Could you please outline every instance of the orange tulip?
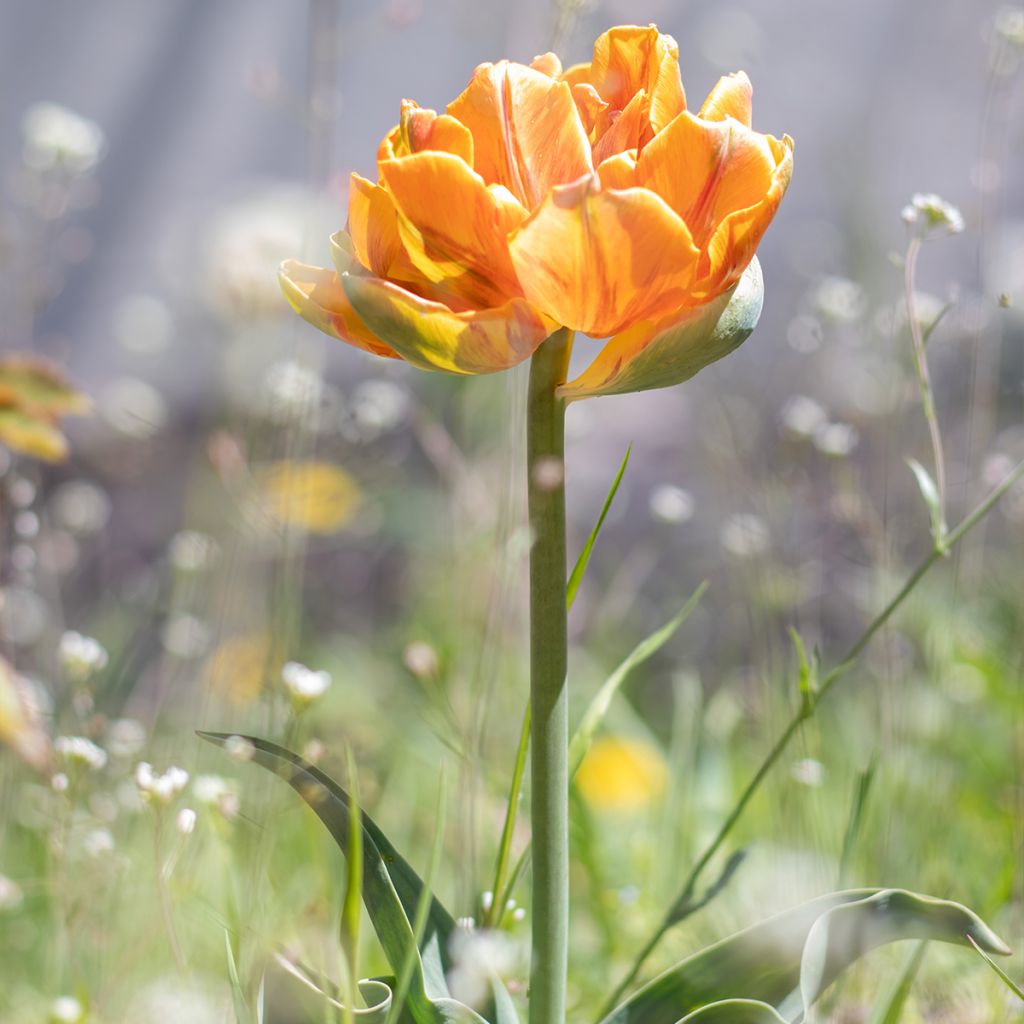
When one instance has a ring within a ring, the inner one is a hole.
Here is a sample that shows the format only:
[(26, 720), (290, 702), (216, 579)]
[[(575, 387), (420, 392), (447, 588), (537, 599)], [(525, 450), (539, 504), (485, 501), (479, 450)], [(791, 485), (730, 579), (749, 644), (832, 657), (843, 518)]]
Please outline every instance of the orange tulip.
[(352, 174), (346, 231), (332, 236), (335, 270), (286, 261), (280, 273), (284, 291), (296, 310), (321, 330), (375, 354), (400, 358), (423, 368), (471, 375), (509, 368), (526, 359), (559, 326), (607, 340), (587, 370), (560, 390), (567, 399), (677, 384), (747, 338), (760, 312), (762, 288), (755, 250), (787, 187), (792, 169), (792, 143), (751, 130), (751, 83), (743, 72), (721, 78), (696, 114), (688, 109), (679, 72), (677, 43), (653, 27), (623, 27), (609, 30), (595, 43), (593, 61), (564, 70), (554, 53), (535, 58), (530, 67), (506, 61), (478, 66), (467, 89), (441, 115), (405, 100), (400, 122), (383, 140), (377, 153), (378, 183)]

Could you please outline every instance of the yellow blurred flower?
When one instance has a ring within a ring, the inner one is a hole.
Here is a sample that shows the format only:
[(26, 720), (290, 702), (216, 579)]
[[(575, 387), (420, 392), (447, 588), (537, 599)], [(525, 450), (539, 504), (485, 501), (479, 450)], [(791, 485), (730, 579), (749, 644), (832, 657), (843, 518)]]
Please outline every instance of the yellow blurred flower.
[(586, 801), (595, 809), (612, 812), (628, 812), (642, 810), (658, 798), (665, 789), (668, 773), (663, 756), (653, 745), (639, 740), (610, 737), (601, 737), (594, 741), (575, 777), (576, 784)]
[(360, 503), (360, 490), (352, 477), (338, 466), (323, 461), (298, 461), (284, 460), (256, 473), (257, 498), (261, 512), (282, 525), (297, 526), (315, 534), (331, 534), (340, 531), (351, 521)]
[(51, 760), (52, 748), (49, 737), (42, 727), (39, 714), (26, 684), (9, 662), (0, 657), (0, 743), (5, 743), (29, 765), (41, 771), (47, 768)]
[(8, 355), (0, 357), (0, 443), (13, 450), (50, 462), (62, 461), (67, 455), (67, 441), (58, 427), (59, 418), (66, 415), (82, 414), (90, 410), (90, 400), (70, 386), (56, 367), (44, 360), (29, 355)]
[(214, 691), (235, 705), (246, 705), (256, 700), (261, 694), (265, 681), (277, 678), (285, 662), (269, 633), (257, 632), (232, 636), (222, 641), (207, 659), (204, 670), (204, 680)]

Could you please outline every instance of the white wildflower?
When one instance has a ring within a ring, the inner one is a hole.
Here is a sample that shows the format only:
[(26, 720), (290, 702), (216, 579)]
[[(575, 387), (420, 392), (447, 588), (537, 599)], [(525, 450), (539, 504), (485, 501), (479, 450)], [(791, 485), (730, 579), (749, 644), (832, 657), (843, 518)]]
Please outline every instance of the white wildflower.
[(190, 835), (194, 831), (197, 818), (196, 812), (192, 809), (187, 807), (182, 809), (177, 813), (175, 824), (177, 831), (184, 836)]
[(908, 226), (916, 228), (925, 234), (932, 230), (940, 230), (952, 234), (963, 232), (965, 226), (963, 216), (957, 208), (934, 193), (915, 193), (910, 203), (901, 210), (901, 217)]
[(23, 892), (20, 886), (11, 879), (0, 873), (0, 912), (18, 907), (21, 903), (23, 899)]
[(58, 736), (54, 743), (54, 749), (66, 762), (97, 771), (102, 769), (107, 763), (107, 752), (87, 738), (78, 736)]
[(61, 637), (58, 649), (58, 657), (63, 670), (70, 681), (80, 684), (85, 682), (95, 674), (101, 671), (107, 666), (109, 659), (107, 651), (97, 640), (74, 631), (67, 631)]
[(765, 553), (770, 545), (770, 534), (767, 524), (758, 515), (738, 513), (727, 517), (720, 530), (720, 543), (727, 552), (739, 558), (753, 557)]
[(805, 758), (794, 763), (791, 768), (791, 775), (794, 780), (808, 787), (820, 787), (824, 781), (825, 773), (825, 767), (820, 761), (810, 758)]
[(76, 998), (69, 996), (61, 996), (54, 1000), (50, 1009), (50, 1021), (54, 1024), (81, 1024), (85, 1019), (85, 1009)]
[(290, 661), (283, 666), (282, 673), (282, 680), (293, 701), (298, 705), (303, 706), (309, 704), (318, 699), (325, 693), (332, 681), (330, 674), (324, 671), (314, 671), (298, 662)]
[(470, 932), (461, 930), (453, 933), (450, 944), (450, 950), (453, 966), (446, 979), (453, 997), (464, 1004), (476, 1008), (482, 1007), (490, 995), (492, 978), (506, 978), (515, 970), (519, 957), (519, 944), (506, 933), (492, 930)]
[(667, 484), (660, 484), (651, 491), (649, 499), (649, 509), (652, 517), (659, 521), (670, 524), (682, 524), (692, 519), (695, 509), (695, 502), (690, 492), (678, 486)]
[(93, 169), (101, 159), (105, 145), (104, 134), (97, 124), (58, 104), (43, 102), (32, 105), (26, 112), (22, 120), (24, 147), (23, 154), (26, 164), (35, 170), (44, 171), (63, 168), (75, 173), (85, 173)]
[(157, 774), (149, 762), (141, 762), (136, 766), (135, 779), (138, 790), (143, 799), (151, 803), (168, 804), (183, 790), (189, 779), (188, 772), (173, 765), (164, 774)]

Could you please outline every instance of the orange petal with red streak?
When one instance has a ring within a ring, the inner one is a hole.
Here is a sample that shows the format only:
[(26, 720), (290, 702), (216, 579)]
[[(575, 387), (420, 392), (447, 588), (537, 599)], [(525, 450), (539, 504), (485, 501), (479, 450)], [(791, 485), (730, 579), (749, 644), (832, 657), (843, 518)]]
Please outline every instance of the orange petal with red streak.
[(557, 188), (509, 241), (512, 259), (526, 298), (536, 307), (564, 326), (595, 336), (609, 336), (638, 321), (654, 318), (685, 304), (700, 255), (685, 224), (660, 197), (645, 189), (598, 189), (598, 183), (590, 176), (571, 185)]
[(561, 397), (571, 400), (609, 394), (619, 394), (677, 385), (692, 377), (702, 368), (730, 353), (751, 334), (759, 319), (763, 298), (763, 285), (759, 265), (754, 258), (736, 288), (720, 295), (704, 305), (676, 311), (660, 321), (635, 324), (608, 341), (588, 368), (577, 378), (558, 389)]
[(711, 121), (722, 121), (730, 116), (748, 128), (752, 125), (752, 84), (745, 72), (741, 71), (721, 77), (709, 94), (699, 112), (699, 117)]
[(783, 156), (774, 174), (769, 188), (762, 199), (748, 208), (733, 212), (726, 216), (716, 228), (707, 245), (707, 252), (702, 260), (701, 277), (695, 287), (695, 295), (712, 296), (732, 286), (739, 278), (753, 257), (759, 243), (776, 212), (790, 180), (792, 172), (792, 140), (787, 136), (782, 142)]
[(620, 26), (603, 33), (595, 43), (589, 78), (603, 99), (615, 109), (624, 110), (634, 94), (643, 89), (650, 98), (650, 123), (655, 132), (662, 131), (686, 106), (678, 60), (678, 45), (672, 36), (659, 33), (656, 27)]
[(475, 306), (496, 306), (521, 293), (508, 252), (507, 235), (521, 224), (527, 212), (505, 188), (485, 186), (483, 179), (460, 159), (448, 153), (424, 152), (381, 164), (381, 175), (398, 212), (398, 232), (412, 264), (435, 286), (439, 298), (453, 297)]
[(385, 281), (346, 274), (341, 281), (349, 299), (361, 318), (381, 336), (386, 338), (397, 354), (412, 365), (428, 370), (439, 370), (464, 375), (489, 373), (510, 368), (530, 357), (556, 326), (521, 299), (513, 299), (499, 307), (467, 311), (458, 313), (443, 304), (424, 299)]
[(703, 244), (720, 221), (730, 213), (747, 208), (761, 200), (770, 188), (777, 163), (774, 151), (766, 136), (751, 131), (734, 120), (711, 123), (684, 111), (642, 150), (638, 160), (637, 183), (657, 192), (685, 220), (698, 244)]
[(323, 332), (357, 347), (381, 356), (397, 357), (397, 353), (366, 326), (353, 309), (335, 271), (304, 264), (295, 260), (287, 260), (280, 266), (279, 279), (284, 293), (290, 304), (303, 318)]
[(471, 130), (474, 143), (474, 167), (486, 182), (504, 185), (529, 209), (534, 208), (554, 186), (575, 180), (592, 170), (590, 146), (568, 85), (541, 72), (518, 64), (503, 61), (497, 64), (482, 64), (477, 68), (467, 89), (448, 106), (447, 112)]

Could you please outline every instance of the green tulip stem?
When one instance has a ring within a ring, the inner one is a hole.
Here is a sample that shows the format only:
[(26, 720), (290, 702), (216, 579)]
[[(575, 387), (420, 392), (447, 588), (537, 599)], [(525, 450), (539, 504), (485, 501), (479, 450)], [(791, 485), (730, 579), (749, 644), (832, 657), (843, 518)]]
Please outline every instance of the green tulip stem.
[(564, 480), (564, 430), (565, 402), (555, 391), (565, 381), (573, 335), (563, 328), (550, 336), (533, 354), (530, 371), (527, 422), (528, 507), (531, 532), (530, 575), (531, 814), (533, 859), (532, 924), (529, 1024), (565, 1024), (569, 912), (568, 747), (567, 630), (566, 585), (567, 581)]

